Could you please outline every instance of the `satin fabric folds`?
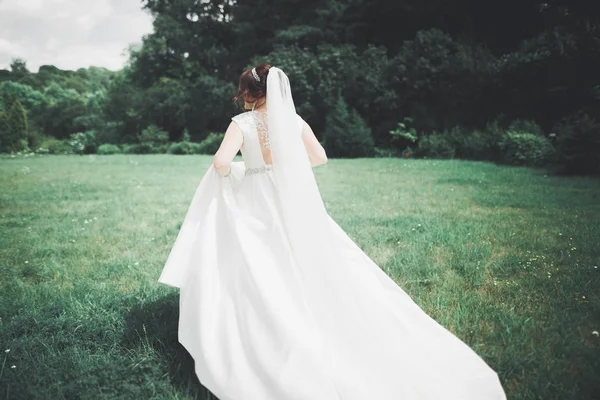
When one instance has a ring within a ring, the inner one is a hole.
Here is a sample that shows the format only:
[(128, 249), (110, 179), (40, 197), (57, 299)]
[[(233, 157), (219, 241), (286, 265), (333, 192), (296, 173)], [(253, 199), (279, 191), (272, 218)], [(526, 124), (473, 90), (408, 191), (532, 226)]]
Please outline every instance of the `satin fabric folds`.
[(502, 400), (506, 398), (496, 373), (470, 348), (430, 317), (356, 245), (329, 216), (326, 224), (336, 262), (329, 264), (318, 264), (318, 253), (314, 259), (322, 275), (315, 287), (306, 287), (284, 232), (276, 200), (274, 178), (270, 171), (244, 177), (244, 162), (234, 162), (229, 178), (220, 177), (211, 165), (206, 172), (195, 194), (159, 281), (164, 284), (180, 288), (179, 340), (195, 360), (195, 369), (200, 382), (221, 400), (382, 400), (413, 399)]

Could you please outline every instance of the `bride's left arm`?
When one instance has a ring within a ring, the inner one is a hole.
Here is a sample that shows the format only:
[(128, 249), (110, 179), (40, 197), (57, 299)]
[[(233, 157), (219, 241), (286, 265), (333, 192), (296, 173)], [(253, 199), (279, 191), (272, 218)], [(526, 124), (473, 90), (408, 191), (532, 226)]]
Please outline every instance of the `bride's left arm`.
[(311, 127), (303, 120), (303, 128), (301, 136), (305, 146), (312, 167), (328, 163), (327, 162), (327, 156), (325, 150), (320, 143), (316, 137)]
[(228, 176), (231, 170), (231, 163), (243, 144), (243, 135), (238, 125), (233, 120), (229, 126), (219, 147), (213, 158), (213, 165), (217, 172), (222, 176)]

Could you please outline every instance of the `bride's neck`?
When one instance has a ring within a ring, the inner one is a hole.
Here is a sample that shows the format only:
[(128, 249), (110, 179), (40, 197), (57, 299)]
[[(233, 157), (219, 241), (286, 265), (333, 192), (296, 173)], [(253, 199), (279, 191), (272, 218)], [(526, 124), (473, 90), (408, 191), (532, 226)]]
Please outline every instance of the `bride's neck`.
[(259, 112), (265, 111), (267, 110), (266, 101), (264, 101), (260, 100), (260, 104), (256, 107), (254, 107), (253, 111), (261, 111)]

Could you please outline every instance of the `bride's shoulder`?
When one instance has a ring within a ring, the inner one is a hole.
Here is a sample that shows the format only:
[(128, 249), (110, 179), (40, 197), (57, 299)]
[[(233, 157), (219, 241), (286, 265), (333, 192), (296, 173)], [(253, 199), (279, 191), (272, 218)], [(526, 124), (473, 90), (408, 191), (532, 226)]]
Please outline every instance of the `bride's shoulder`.
[(233, 120), (237, 122), (240, 122), (245, 120), (249, 118), (250, 116), (250, 112), (246, 111), (243, 111), (236, 115), (231, 118)]
[(252, 123), (251, 118), (251, 113), (247, 111), (239, 113), (231, 118), (233, 122), (235, 122), (239, 128), (243, 131), (249, 129)]
[(302, 131), (305, 122), (303, 118), (298, 114), (296, 114), (296, 116), (297, 122), (299, 126), (301, 131)]

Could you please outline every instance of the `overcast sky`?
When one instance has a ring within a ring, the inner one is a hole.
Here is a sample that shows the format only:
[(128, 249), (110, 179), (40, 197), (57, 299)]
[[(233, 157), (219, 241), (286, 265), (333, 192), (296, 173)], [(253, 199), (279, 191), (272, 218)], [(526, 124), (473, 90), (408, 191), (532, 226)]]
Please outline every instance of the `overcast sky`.
[(141, 9), (141, 0), (0, 0), (0, 69), (8, 69), (13, 58), (21, 58), (25, 60), (30, 71), (37, 72), (40, 65), (51, 64), (63, 69), (76, 69), (93, 65), (115, 70), (122, 68), (127, 58), (124, 53), (130, 43), (140, 43), (143, 35), (152, 32), (152, 19), (149, 13)]

